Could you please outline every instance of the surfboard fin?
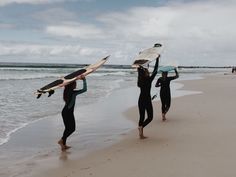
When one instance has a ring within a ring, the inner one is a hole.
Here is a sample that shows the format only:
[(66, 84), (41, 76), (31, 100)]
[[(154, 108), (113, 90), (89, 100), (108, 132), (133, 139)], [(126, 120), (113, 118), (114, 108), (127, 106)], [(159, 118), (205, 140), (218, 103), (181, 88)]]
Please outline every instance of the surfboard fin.
[(38, 100), (40, 98), (42, 94), (38, 94), (37, 97)]
[(48, 97), (49, 97), (56, 92), (53, 90), (51, 90), (47, 93), (49, 93)]

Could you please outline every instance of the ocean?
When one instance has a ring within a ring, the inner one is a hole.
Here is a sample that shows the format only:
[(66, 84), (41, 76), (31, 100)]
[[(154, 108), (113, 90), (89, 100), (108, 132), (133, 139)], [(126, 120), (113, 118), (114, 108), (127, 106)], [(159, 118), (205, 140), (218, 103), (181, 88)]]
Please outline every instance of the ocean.
[[(11, 134), (33, 122), (55, 115), (59, 115), (64, 105), (63, 99), (62, 97), (63, 89), (57, 89), (54, 95), (48, 98), (47, 95), (42, 95), (41, 99), (36, 99), (35, 91), (45, 85), (57, 79), (78, 69), (84, 65), (79, 66), (69, 65), (46, 65), (42, 64), (38, 65), (30, 64), (19, 64), (6, 65), (2, 66), (0, 63), (0, 141), (0, 145), (7, 143), (11, 136)], [(122, 88), (135, 87), (137, 80), (137, 71), (126, 66), (118, 65), (120, 66), (106, 66), (99, 69), (87, 77), (88, 88), (88, 92), (79, 96), (76, 105), (77, 107), (92, 104), (112, 93), (114, 90)], [(201, 78), (201, 75), (207, 73), (214, 73), (225, 72), (227, 69), (180, 69), (180, 80), (192, 80)], [(176, 90), (182, 87), (180, 84), (173, 84), (173, 89)], [(81, 81), (77, 81), (77, 88), (82, 87)], [(177, 95), (180, 96), (186, 94), (186, 92)], [(154, 90), (152, 94), (156, 94)], [(173, 94), (175, 97), (175, 90)]]

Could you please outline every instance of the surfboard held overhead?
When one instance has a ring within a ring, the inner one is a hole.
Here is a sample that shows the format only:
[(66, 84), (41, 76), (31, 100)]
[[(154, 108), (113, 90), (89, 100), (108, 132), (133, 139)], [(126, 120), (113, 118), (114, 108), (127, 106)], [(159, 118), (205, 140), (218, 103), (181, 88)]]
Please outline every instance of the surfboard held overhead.
[(158, 43), (157, 43), (151, 48), (146, 49), (138, 54), (139, 55), (135, 57), (134, 60), (133, 64), (131, 66), (134, 68), (139, 68), (137, 67), (141, 66), (145, 67), (146, 66), (158, 57), (159, 57), (162, 50), (162, 44)]
[(76, 80), (78, 80), (85, 76), (86, 76), (91, 73), (95, 71), (100, 67), (107, 61), (110, 56), (110, 55), (101, 59), (95, 63), (88, 66), (86, 68), (80, 69), (67, 75), (62, 78), (56, 80), (50, 83), (39, 89), (35, 92), (35, 95), (37, 95), (37, 98), (40, 98), (42, 94), (44, 94), (48, 93), (48, 97), (50, 97), (53, 93), (54, 95), (55, 89), (66, 86), (67, 85)]
[(163, 66), (159, 67), (158, 71), (161, 72), (169, 72), (176, 69), (176, 67), (172, 66)]

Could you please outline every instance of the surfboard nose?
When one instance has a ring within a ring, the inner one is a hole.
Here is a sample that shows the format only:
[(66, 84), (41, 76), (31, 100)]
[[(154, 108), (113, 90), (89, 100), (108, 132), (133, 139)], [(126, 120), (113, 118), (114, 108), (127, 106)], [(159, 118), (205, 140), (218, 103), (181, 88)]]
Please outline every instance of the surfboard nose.
[(107, 60), (111, 55), (109, 55), (104, 58), (103, 59), (103, 60)]
[(154, 47), (162, 47), (162, 44), (158, 43), (154, 44)]

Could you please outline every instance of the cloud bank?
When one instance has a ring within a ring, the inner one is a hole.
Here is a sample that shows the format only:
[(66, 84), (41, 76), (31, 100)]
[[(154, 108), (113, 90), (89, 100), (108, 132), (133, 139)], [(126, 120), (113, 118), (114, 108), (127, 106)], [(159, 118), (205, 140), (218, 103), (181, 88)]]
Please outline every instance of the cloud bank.
[(100, 55), (106, 55), (106, 51), (104, 51), (98, 48), (93, 48), (83, 47), (79, 45), (50, 45), (28, 44), (22, 44), (0, 43), (0, 47), (1, 51), (0, 56), (5, 57), (15, 57), (17, 62), (18, 61), (22, 59), (32, 58), (33, 57), (38, 58), (36, 59), (41, 58), (41, 62), (48, 62), (50, 59), (50, 57), (54, 59), (57, 58), (57, 60), (66, 59), (67, 62), (69, 58), (73, 60), (75, 64), (78, 60), (79, 61), (83, 63), (86, 63), (86, 59), (85, 61), (84, 58), (89, 57), (93, 57), (94, 60), (96, 60), (97, 53), (100, 53)]
[[(90, 52), (91, 55), (100, 57), (102, 53), (107, 53), (111, 54), (113, 58), (112, 63), (124, 64), (128, 64), (132, 63), (132, 58), (141, 50), (150, 47), (157, 42), (163, 43), (165, 47), (162, 57), (161, 64), (192, 65), (209, 65), (213, 66), (232, 65), (236, 65), (236, 55), (234, 47), (236, 44), (236, 24), (233, 19), (236, 15), (236, 2), (232, 1), (204, 1), (184, 3), (170, 3), (160, 7), (134, 7), (124, 11), (119, 11), (100, 14), (91, 21), (84, 21), (75, 13), (60, 9), (56, 9), (48, 10), (47, 13), (40, 13), (41, 17), (44, 15), (45, 28), (42, 28), (45, 35), (60, 41), (77, 41), (82, 44), (87, 49), (84, 55), (77, 45), (54, 46), (44, 45), (44, 47), (40, 46), (24, 46), (14, 45), (8, 49), (4, 48), (4, 45), (0, 45), (1, 50), (0, 55), (17, 55), (17, 53), (21, 55), (34, 52), (38, 55), (48, 55), (49, 57), (53, 54), (70, 57), (77, 55), (89, 60), (91, 58), (86, 55)], [(62, 19), (61, 21), (55, 17), (53, 12), (62, 12)], [(2, 29), (8, 27), (7, 25), (2, 25)]]
[(79, 2), (77, 1), (82, 2), (80, 1), (86, 2), (90, 2), (94, 0), (0, 0), (0, 6), (5, 6), (11, 4), (30, 4), (34, 5), (43, 4), (51, 4), (55, 3), (68, 2), (77, 2), (75, 1)]
[(99, 39), (104, 37), (103, 31), (91, 24), (85, 24), (73, 23), (75, 24), (63, 25), (47, 26), (46, 31), (48, 34), (55, 35), (63, 37), (67, 37), (85, 39)]

